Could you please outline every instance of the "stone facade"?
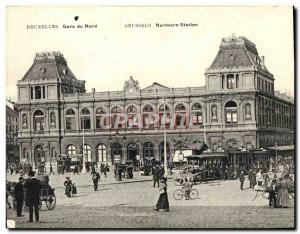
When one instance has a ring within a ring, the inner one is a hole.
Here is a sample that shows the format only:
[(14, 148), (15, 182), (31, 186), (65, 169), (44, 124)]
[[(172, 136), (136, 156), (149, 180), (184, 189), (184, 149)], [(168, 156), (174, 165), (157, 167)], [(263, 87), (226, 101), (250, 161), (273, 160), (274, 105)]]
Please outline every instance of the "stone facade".
[[(264, 63), (264, 58), (258, 55), (255, 45), (246, 38), (233, 36), (222, 40), (218, 54), (212, 64), (205, 72), (206, 85), (202, 87), (170, 88), (156, 83), (143, 89), (139, 87), (138, 81), (132, 78), (125, 82), (123, 90), (112, 92), (97, 92), (93, 89), (89, 94), (85, 90), (85, 81), (78, 81), (69, 68), (62, 54), (58, 52), (40, 53), (36, 55), (33, 65), (22, 79), (17, 83), (18, 91), (19, 131), (18, 135), (20, 146), (20, 159), (34, 163), (38, 163), (42, 161), (55, 163), (60, 155), (75, 155), (82, 154), (83, 141), (85, 146), (84, 153), (87, 161), (92, 161), (113, 163), (118, 156), (124, 162), (129, 159), (135, 160), (139, 154), (141, 161), (152, 158), (163, 161), (163, 138), (164, 126), (160, 116), (167, 116), (166, 127), (168, 146), (168, 160), (171, 161), (175, 151), (182, 142), (188, 145), (195, 143), (206, 143), (214, 152), (220, 149), (239, 148), (266, 148), (275, 144), (282, 145), (294, 144), (294, 105), (292, 99), (274, 91), (274, 77), (267, 69)], [(116, 115), (126, 114), (127, 118), (118, 125), (108, 126), (115, 123)], [(152, 121), (151, 117), (144, 117), (150, 113), (158, 114), (159, 121)], [(107, 117), (105, 128), (101, 125), (103, 116)], [(186, 116), (185, 121), (177, 116)], [(167, 106), (164, 113), (163, 105)]]

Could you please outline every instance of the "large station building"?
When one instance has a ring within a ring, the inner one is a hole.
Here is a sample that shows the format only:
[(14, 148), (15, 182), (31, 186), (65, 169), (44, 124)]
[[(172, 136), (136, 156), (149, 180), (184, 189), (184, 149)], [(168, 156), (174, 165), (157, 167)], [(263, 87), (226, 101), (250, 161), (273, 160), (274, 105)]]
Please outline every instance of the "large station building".
[(199, 87), (171, 88), (155, 82), (149, 87), (141, 88), (137, 80), (131, 77), (124, 84), (123, 90), (102, 92), (86, 92), (85, 81), (78, 80), (69, 68), (66, 60), (62, 54), (58, 52), (37, 53), (32, 65), (22, 79), (17, 82), (18, 94), (18, 99), (17, 103), (19, 124), (18, 141), (20, 145), (20, 161), (32, 163), (36, 165), (42, 162), (55, 164), (62, 157), (67, 156), (75, 160), (83, 154), (86, 161), (106, 162), (112, 164), (129, 160), (147, 160), (154, 159), (164, 161), (164, 128), (167, 134), (167, 160), (171, 162), (177, 150), (184, 145), (189, 149), (199, 149), (204, 142), (212, 152), (233, 149), (255, 149), (289, 145), (294, 145), (294, 127), (295, 113), (293, 99), (274, 90), (274, 77), (266, 67), (264, 57), (259, 55), (255, 44), (244, 37), (232, 37), (222, 39), (218, 53), (203, 77), (199, 76), (199, 80), (205, 78), (205, 86)]

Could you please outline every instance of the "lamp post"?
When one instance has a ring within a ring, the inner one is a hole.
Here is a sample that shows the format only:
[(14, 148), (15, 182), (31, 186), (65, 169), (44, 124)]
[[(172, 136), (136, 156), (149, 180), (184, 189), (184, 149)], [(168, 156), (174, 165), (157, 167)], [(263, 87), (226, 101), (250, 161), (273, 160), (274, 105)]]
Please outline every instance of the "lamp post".
[(82, 124), (83, 122), (82, 127), (82, 136), (83, 134), (82, 142), (83, 140), (82, 152), (83, 162), (82, 173), (86, 173), (86, 168), (85, 163), (86, 165), (85, 154), (85, 141), (84, 134), (85, 124), (84, 117), (82, 117)]
[(277, 172), (278, 161), (278, 157), (277, 150), (278, 145), (279, 144), (275, 143), (275, 171)]

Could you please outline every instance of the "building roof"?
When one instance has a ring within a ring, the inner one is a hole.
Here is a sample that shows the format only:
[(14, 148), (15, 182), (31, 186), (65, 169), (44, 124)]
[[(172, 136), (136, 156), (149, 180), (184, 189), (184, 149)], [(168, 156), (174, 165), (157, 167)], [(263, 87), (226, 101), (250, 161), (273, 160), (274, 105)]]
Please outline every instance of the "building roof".
[(246, 38), (244, 37), (236, 37), (233, 35), (227, 38), (223, 38), (217, 55), (214, 60), (209, 69), (218, 69), (238, 67), (251, 67), (256, 65), (260, 67), (264, 70), (268, 72), (268, 71), (264, 63), (264, 57), (260, 57), (257, 52), (256, 45)]
[(59, 77), (63, 79), (76, 80), (77, 82), (77, 79), (68, 67), (66, 61), (63, 56), (60, 52), (43, 52), (41, 53), (36, 53), (36, 56), (33, 64), (25, 75), (22, 79), (22, 81), (27, 80), (53, 79), (57, 79)]
[(15, 117), (19, 116), (18, 115), (17, 111), (16, 111), (12, 109), (7, 105), (6, 106), (6, 116)]
[(168, 89), (169, 87), (162, 85), (156, 82), (153, 83), (153, 84), (143, 89), (144, 90), (153, 90), (164, 89)]

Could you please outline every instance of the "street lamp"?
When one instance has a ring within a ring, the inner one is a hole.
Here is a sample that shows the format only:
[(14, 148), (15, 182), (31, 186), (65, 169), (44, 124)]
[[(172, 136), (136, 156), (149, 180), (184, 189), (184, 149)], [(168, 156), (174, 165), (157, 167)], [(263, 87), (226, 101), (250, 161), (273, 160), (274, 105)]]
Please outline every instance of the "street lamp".
[(275, 171), (277, 172), (278, 158), (277, 149), (278, 145), (279, 144), (275, 143)]

